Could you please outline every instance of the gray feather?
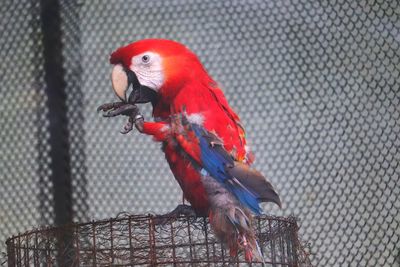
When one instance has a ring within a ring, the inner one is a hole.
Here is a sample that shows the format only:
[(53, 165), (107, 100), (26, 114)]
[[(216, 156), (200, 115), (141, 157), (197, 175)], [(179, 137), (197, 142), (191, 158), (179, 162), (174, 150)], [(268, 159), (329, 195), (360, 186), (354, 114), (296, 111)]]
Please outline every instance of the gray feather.
[(234, 166), (226, 167), (226, 171), (232, 176), (236, 178), (240, 183), (241, 186), (243, 186), (257, 197), (259, 201), (264, 202), (272, 202), (276, 203), (281, 208), (281, 202), (279, 196), (271, 184), (261, 173), (245, 164), (237, 162), (235, 162)]

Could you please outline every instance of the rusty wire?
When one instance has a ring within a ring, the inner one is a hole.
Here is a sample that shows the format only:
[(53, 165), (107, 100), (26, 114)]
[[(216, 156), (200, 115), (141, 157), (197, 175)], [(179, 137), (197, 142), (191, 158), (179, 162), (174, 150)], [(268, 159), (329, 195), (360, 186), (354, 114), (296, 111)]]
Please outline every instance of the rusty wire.
[[(130, 215), (125, 214), (108, 220), (94, 221), (88, 223), (74, 224), (61, 227), (52, 227), (34, 230), (9, 238), (6, 243), (7, 247), (8, 266), (171, 266), (237, 266), (246, 265), (243, 255), (232, 258), (223, 246), (215, 238), (209, 226), (207, 218), (192, 218), (184, 217), (164, 219), (160, 221), (159, 217), (151, 215)], [(281, 266), (310, 266), (307, 255), (298, 238), (298, 226), (295, 218), (273, 217), (264, 215), (256, 218), (254, 225), (266, 265)], [(263, 265), (260, 263), (252, 263), (251, 266)]]

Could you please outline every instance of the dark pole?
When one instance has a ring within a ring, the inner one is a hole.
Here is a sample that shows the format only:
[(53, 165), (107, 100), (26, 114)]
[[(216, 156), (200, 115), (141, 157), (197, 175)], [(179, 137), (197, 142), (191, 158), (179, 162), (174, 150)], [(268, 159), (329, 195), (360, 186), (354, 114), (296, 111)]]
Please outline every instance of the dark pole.
[(69, 136), (66, 101), (66, 84), (64, 80), (65, 72), (63, 68), (61, 19), (60, 14), (60, 3), (56, 0), (41, 0), (41, 26), (43, 37), (44, 70), (45, 74), (45, 90), (47, 97), (48, 118), (49, 124), (48, 129), (50, 136), (49, 140), (51, 161), (50, 165), (51, 173), (51, 179), (53, 186), (53, 194), (55, 218), (55, 224), (60, 225), (72, 222), (72, 189), (70, 163)]

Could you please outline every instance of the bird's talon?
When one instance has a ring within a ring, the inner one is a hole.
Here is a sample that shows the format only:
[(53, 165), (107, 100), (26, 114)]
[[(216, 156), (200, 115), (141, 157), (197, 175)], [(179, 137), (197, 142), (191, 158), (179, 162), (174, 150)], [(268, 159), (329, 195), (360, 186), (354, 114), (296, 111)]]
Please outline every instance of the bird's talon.
[(131, 132), (133, 128), (129, 128), (123, 127), (125, 128), (121, 130), (120, 133), (122, 134), (126, 134), (130, 132), (130, 130)]
[(120, 115), (125, 115), (130, 116), (133, 114), (131, 113), (136, 113), (138, 109), (136, 105), (129, 104), (125, 104), (117, 108), (107, 112), (108, 113), (103, 114), (104, 117), (114, 117)]
[(110, 103), (106, 103), (101, 105), (97, 108), (97, 112), (103, 111), (104, 112), (114, 109), (118, 108), (126, 104), (125, 102), (112, 102)]
[(125, 125), (123, 129), (119, 132), (122, 134), (126, 134), (130, 132), (133, 128), (133, 122), (132, 117), (129, 117), (128, 121)]

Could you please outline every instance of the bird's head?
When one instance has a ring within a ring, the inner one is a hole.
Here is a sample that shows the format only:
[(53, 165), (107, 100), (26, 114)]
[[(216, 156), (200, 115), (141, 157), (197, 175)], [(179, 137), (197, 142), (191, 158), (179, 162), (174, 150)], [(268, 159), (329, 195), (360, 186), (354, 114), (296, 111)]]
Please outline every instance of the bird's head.
[(173, 98), (187, 82), (196, 79), (200, 79), (200, 75), (208, 77), (207, 73), (202, 66), (196, 55), (183, 45), (175, 41), (160, 39), (144, 39), (119, 48), (111, 54), (110, 63), (114, 65), (111, 76), (113, 89), (118, 97), (124, 101), (129, 102), (132, 92), (128, 90), (131, 84), (134, 91), (140, 91), (140, 96), (136, 103), (154, 102), (156, 98), (162, 98), (166, 101)]

